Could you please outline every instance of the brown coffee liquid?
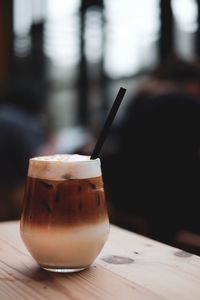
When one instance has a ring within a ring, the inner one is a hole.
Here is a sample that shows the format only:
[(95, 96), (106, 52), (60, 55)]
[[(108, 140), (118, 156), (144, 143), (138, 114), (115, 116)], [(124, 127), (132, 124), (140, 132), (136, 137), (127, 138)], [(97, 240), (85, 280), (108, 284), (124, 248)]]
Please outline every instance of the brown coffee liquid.
[(77, 226), (100, 223), (108, 218), (107, 215), (107, 211), (104, 194), (102, 176), (86, 179), (68, 179), (59, 181), (34, 178), (28, 177), (26, 187), (24, 198), (24, 208), (22, 213), (21, 224), (22, 228), (27, 225), (32, 227), (45, 226), (51, 225), (56, 226)]

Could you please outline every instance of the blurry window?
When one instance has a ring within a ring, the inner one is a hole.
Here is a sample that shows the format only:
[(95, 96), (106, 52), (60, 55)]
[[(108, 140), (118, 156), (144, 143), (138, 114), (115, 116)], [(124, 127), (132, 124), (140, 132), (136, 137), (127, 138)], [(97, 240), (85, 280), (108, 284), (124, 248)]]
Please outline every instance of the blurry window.
[(116, 79), (133, 75), (157, 62), (157, 42), (159, 35), (160, 24), (159, 19), (159, 0), (142, 0), (138, 1), (128, 0), (107, 0), (105, 3), (106, 36), (105, 61), (105, 70), (108, 76), (114, 79)]
[(195, 35), (198, 25), (197, 19), (198, 17), (198, 11), (197, 4), (195, 0), (172, 0), (172, 9), (174, 17), (175, 22), (174, 35), (174, 46), (176, 51), (178, 55), (186, 59), (192, 59), (196, 56), (195, 49)]
[(85, 54), (88, 62), (91, 63), (97, 63), (101, 60), (102, 56), (103, 42), (103, 25), (102, 10), (97, 7), (93, 6), (87, 10), (85, 20), (85, 33), (84, 37), (85, 41)]
[(78, 63), (79, 59), (79, 32), (78, 11), (80, 4), (80, 0), (75, 0), (59, 1), (59, 3), (54, 0), (47, 0), (47, 10), (45, 26), (44, 47), (45, 54), (46, 54), (53, 64), (61, 68), (66, 67), (74, 67)]
[(14, 52), (16, 56), (21, 57), (27, 56), (29, 54), (31, 47), (30, 29), (32, 24), (32, 17), (31, 12), (32, 14), (31, 7), (31, 0), (14, 0), (14, 11), (13, 15), (14, 35)]

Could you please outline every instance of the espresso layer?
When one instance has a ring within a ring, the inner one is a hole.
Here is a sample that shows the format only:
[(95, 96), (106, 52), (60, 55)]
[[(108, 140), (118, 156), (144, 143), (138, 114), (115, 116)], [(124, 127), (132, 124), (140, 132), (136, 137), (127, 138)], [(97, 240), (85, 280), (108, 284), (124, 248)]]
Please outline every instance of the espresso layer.
[(59, 225), (75, 227), (87, 224), (96, 224), (100, 223), (107, 218), (107, 211), (104, 194), (102, 176), (88, 179), (68, 179), (59, 181), (51, 180), (46, 180), (28, 177), (24, 198), (24, 207), (21, 220), (22, 227), (28, 225), (34, 226), (41, 225), (47, 227), (52, 225), (54, 226)]
[(97, 256), (101, 250), (107, 238), (109, 231), (109, 223), (106, 221), (100, 224), (78, 227), (74, 229), (69, 228), (64, 230), (63, 227), (52, 228), (45, 230), (38, 225), (37, 230), (32, 231), (28, 226), (25, 231), (21, 230), (21, 234), (22, 238), (26, 245), (32, 255), (40, 265), (44, 267), (57, 268), (80, 268), (88, 266), (92, 263)]

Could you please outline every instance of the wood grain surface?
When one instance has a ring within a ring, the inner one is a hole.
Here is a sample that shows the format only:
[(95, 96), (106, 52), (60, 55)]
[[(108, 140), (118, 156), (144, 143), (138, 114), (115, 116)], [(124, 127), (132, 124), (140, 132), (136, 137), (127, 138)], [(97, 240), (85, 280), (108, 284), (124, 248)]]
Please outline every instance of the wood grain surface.
[(85, 300), (101, 299), (105, 300), (114, 299), (155, 300), (159, 299), (180, 300), (200, 300), (200, 257), (163, 244), (119, 228), (115, 226), (111, 225), (109, 237), (107, 242), (99, 256), (91, 267), (84, 271), (72, 274), (58, 274), (45, 271), (39, 268), (37, 264), (27, 251), (19, 235), (19, 222), (4, 222), (0, 224), (0, 300), (5, 300), (54, 299), (58, 300), (62, 299)]

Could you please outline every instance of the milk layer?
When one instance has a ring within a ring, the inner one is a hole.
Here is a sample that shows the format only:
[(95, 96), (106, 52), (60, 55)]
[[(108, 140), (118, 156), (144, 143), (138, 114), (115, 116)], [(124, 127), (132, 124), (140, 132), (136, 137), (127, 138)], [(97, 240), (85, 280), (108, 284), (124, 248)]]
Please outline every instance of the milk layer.
[(30, 229), (27, 226), (25, 231), (21, 229), (21, 235), (24, 242), (32, 255), (39, 264), (44, 267), (57, 268), (79, 268), (89, 266), (99, 254), (107, 238), (109, 230), (109, 224), (107, 220), (105, 220), (101, 223), (73, 228), (51, 228), (48, 230), (41, 227)]

